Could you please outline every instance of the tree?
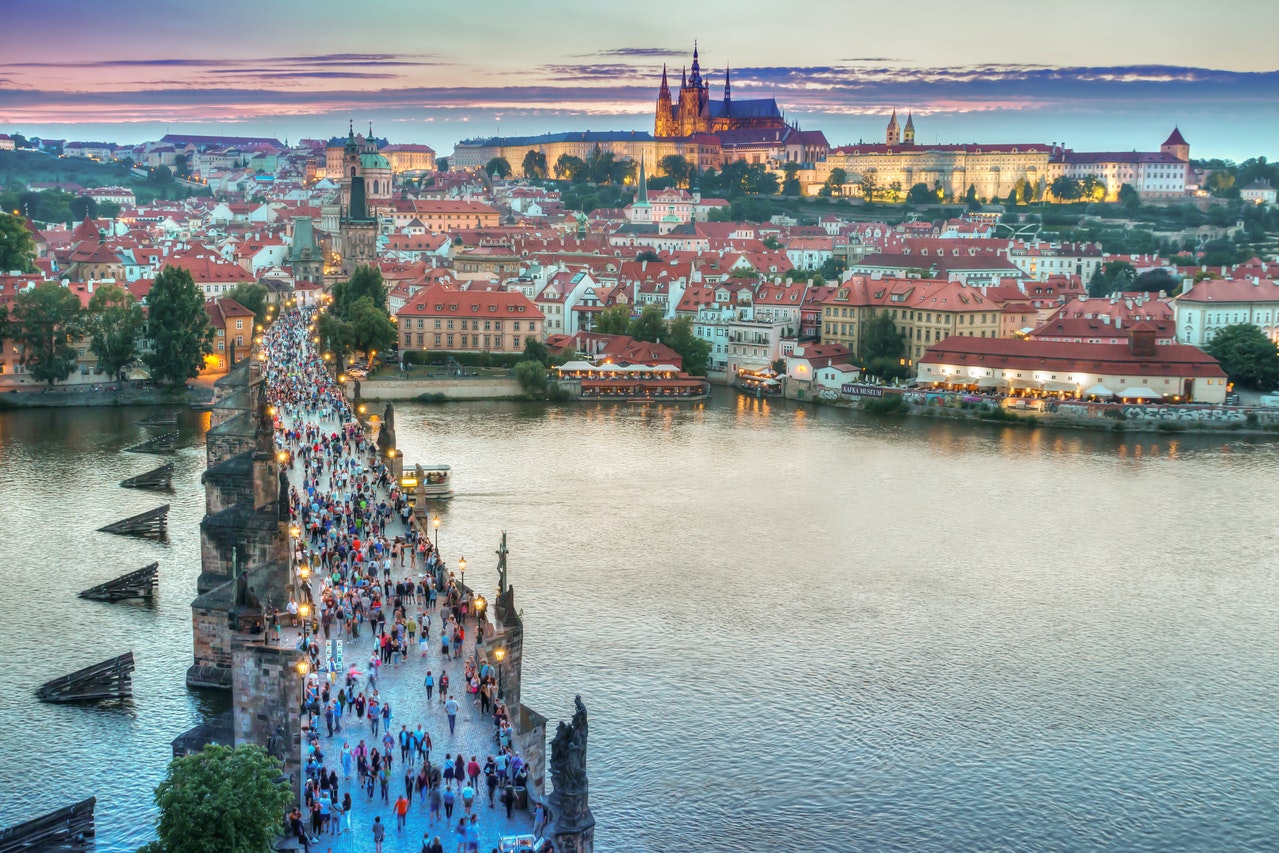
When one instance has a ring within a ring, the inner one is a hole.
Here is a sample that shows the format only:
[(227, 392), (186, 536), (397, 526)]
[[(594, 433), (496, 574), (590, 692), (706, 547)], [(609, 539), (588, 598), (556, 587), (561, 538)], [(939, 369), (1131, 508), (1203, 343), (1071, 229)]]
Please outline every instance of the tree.
[(489, 176), (500, 179), (506, 179), (511, 175), (512, 171), (510, 164), (504, 157), (494, 157), (487, 162), (485, 169)]
[(369, 296), (361, 296), (350, 308), (347, 319), (350, 325), (350, 340), (352, 346), (368, 355), (375, 351), (383, 351), (397, 342), (397, 331), (386, 312), (377, 306)]
[(545, 153), (530, 149), (526, 154), (523, 160), (521, 169), (523, 177), (533, 179), (544, 179), (549, 175)]
[(708, 369), (711, 350), (710, 343), (695, 335), (692, 318), (688, 316), (679, 316), (670, 323), (664, 343), (683, 358), (682, 370), (692, 376), (705, 376)]
[(0, 272), (19, 270), (25, 272), (34, 271), (35, 246), (33, 237), (20, 217), (0, 212)]
[(539, 398), (544, 397), (548, 390), (547, 367), (540, 361), (531, 359), (529, 360), (522, 360), (516, 364), (514, 370), (517, 381), (528, 396)]
[(1163, 292), (1169, 295), (1175, 295), (1181, 285), (1181, 280), (1171, 274), (1166, 269), (1160, 268), (1147, 271), (1136, 276), (1130, 286), (1130, 290), (1144, 292)]
[(1225, 196), (1235, 185), (1236, 180), (1234, 175), (1228, 171), (1216, 171), (1207, 177), (1206, 184), (1209, 190), (1213, 195), (1220, 196)]
[(1103, 269), (1099, 266), (1094, 272), (1089, 281), (1087, 287), (1087, 293), (1089, 297), (1096, 297), (1098, 298), (1108, 296), (1111, 291), (1108, 279)]
[(340, 316), (347, 317), (352, 306), (362, 298), (367, 297), (373, 302), (374, 306), (384, 311), (386, 307), (386, 288), (380, 270), (373, 266), (361, 266), (356, 268), (349, 280), (337, 284), (333, 289), (334, 307)]
[(256, 745), (244, 745), (233, 748), (216, 744), (170, 762), (166, 777), (156, 788), (154, 797), (160, 813), (157, 829), (158, 840), (145, 846), (140, 853), (209, 853), (214, 850), (229, 853), (260, 853), (271, 850), (293, 798), (288, 782), (279, 780), (282, 769), (281, 762)]
[(1138, 193), (1129, 183), (1123, 183), (1120, 188), (1118, 194), (1118, 199), (1122, 207), (1129, 212), (1136, 212), (1141, 206), (1141, 201)]
[(229, 298), (253, 312), (255, 316), (254, 323), (265, 326), (268, 290), (264, 285), (256, 282), (244, 282), (239, 284), (228, 294)]
[(666, 326), (662, 310), (658, 305), (645, 305), (638, 317), (631, 323), (628, 332), (629, 336), (637, 341), (656, 342), (660, 340), (665, 336)]
[(1274, 341), (1267, 337), (1261, 329), (1253, 324), (1241, 323), (1226, 326), (1218, 330), (1204, 349), (1220, 362), (1231, 381), (1243, 386), (1260, 390), (1272, 390), (1279, 386), (1279, 352)]
[(1061, 175), (1053, 180), (1050, 186), (1050, 192), (1057, 199), (1061, 201), (1075, 201), (1081, 198), (1083, 191), (1083, 187), (1080, 181), (1065, 175)]
[(911, 186), (906, 197), (909, 203), (920, 204), (935, 202), (937, 198), (926, 183), (920, 182)]
[(980, 207), (977, 195), (975, 185), (970, 184), (964, 198), (968, 211), (977, 211)]
[(674, 185), (678, 187), (687, 187), (692, 171), (690, 164), (682, 155), (673, 154), (662, 157), (658, 164), (660, 173), (671, 179)]
[[(863, 199), (868, 202), (873, 202), (880, 191), (877, 181), (876, 175), (874, 171), (867, 171), (863, 175), (859, 184)], [(834, 175), (834, 171), (832, 171), (832, 176)]]
[(631, 322), (631, 315), (629, 306), (625, 304), (618, 304), (599, 313), (595, 321), (594, 331), (599, 334), (623, 335), (628, 333)]
[(903, 377), (909, 372), (901, 363), (906, 353), (905, 340), (898, 331), (889, 312), (885, 309), (873, 317), (867, 325), (861, 348), (861, 359), (868, 372), (881, 377)]
[(34, 379), (52, 385), (67, 378), (75, 368), (77, 352), (70, 343), (82, 333), (83, 318), (79, 298), (67, 288), (55, 282), (44, 282), (15, 296), (10, 317), (11, 336), (21, 347), (21, 362)]
[(642, 262), (646, 261), (656, 263), (661, 262), (661, 257), (656, 251), (651, 248), (645, 248), (636, 254), (636, 261)]
[(152, 169), (148, 177), (148, 182), (158, 186), (165, 186), (173, 183), (173, 174), (171, 169), (163, 164)]
[[(848, 181), (847, 171), (840, 167), (835, 167), (830, 172), (824, 184), (824, 188), (829, 190), (831, 195), (843, 195), (843, 187)], [(865, 175), (862, 181), (865, 182)]]
[(155, 380), (175, 385), (184, 384), (189, 379), (198, 376), (205, 356), (212, 353), (214, 331), (204, 308), (204, 296), (186, 268), (167, 266), (158, 274), (146, 300), (148, 311), (147, 324), (153, 351), (145, 358)]
[(785, 196), (798, 196), (802, 194), (802, 187), (798, 179), (797, 174), (800, 169), (800, 164), (793, 162), (788, 162), (783, 165), (783, 171), (785, 176), (780, 187), (780, 193)]
[(1209, 266), (1229, 266), (1238, 262), (1240, 254), (1238, 250), (1229, 240), (1223, 239), (1209, 241), (1203, 245), (1202, 263)]
[(116, 285), (104, 284), (98, 286), (89, 303), (88, 329), (91, 336), (90, 347), (97, 357), (99, 365), (107, 374), (117, 378), (124, 367), (133, 361), (136, 353), (137, 340), (145, 321), (142, 309), (130, 292)]
[(550, 353), (548, 348), (545, 343), (532, 336), (528, 336), (525, 340), (525, 346), (523, 352), (524, 359), (539, 362), (545, 367), (549, 367), (550, 363)]
[(586, 164), (582, 159), (565, 153), (560, 155), (556, 162), (553, 170), (557, 179), (566, 180), (575, 184), (584, 182), (588, 176)]
[(894, 181), (890, 183), (888, 190), (889, 201), (895, 203), (901, 199), (902, 193), (902, 185), (900, 181)]
[(68, 207), (70, 216), (77, 221), (83, 221), (85, 218), (94, 219), (98, 216), (98, 205), (95, 199), (87, 196), (78, 196), (70, 202)]
[(614, 173), (615, 155), (610, 151), (605, 151), (597, 144), (588, 156), (586, 163), (589, 180), (596, 185), (604, 184), (611, 181)]
[(449, 161), (447, 157), (440, 157), (436, 159), (436, 172), (449, 172)]

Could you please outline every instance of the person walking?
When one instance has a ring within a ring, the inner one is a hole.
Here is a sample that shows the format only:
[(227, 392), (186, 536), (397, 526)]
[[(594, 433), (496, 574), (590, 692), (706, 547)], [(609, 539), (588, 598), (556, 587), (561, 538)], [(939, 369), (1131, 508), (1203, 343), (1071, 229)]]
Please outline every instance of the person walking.
[[(434, 689), (435, 681), (432, 671), (428, 670), (423, 683), (428, 702), (433, 698), (432, 695)], [(425, 651), (423, 654), (425, 658)]]
[(469, 816), (471, 813), (476, 793), (471, 784), (467, 784), (461, 791), (462, 802), (465, 814)]
[(444, 811), (445, 820), (451, 820), (452, 813), (455, 801), (455, 796), (451, 787), (445, 787), (441, 794)]
[(409, 799), (402, 794), (397, 799), (394, 806), (394, 810), (397, 820), (397, 832), (402, 831), (405, 825), (409, 803)]
[(382, 847), (385, 834), (385, 828), (380, 820), (380, 816), (374, 818), (374, 822), (371, 830), (375, 845), (375, 853), (382, 853)]
[(445, 704), (445, 710), (449, 721), (450, 734), (454, 734), (457, 714), (460, 706), (451, 694)]
[(442, 798), (440, 785), (431, 785), (428, 798), (429, 806), (429, 819), (431, 822), (440, 819), (441, 813)]

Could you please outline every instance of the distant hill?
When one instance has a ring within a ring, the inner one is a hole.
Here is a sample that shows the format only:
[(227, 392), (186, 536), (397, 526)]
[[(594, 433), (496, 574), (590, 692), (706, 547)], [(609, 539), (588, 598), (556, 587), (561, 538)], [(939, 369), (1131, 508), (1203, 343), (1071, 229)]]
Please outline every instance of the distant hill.
[(77, 184), (85, 188), (109, 186), (123, 186), (133, 188), (140, 203), (147, 203), (157, 198), (180, 199), (197, 193), (175, 184), (157, 185), (136, 174), (124, 163), (95, 161), (84, 158), (64, 158), (28, 150), (0, 151), (0, 191), (22, 191), (34, 183)]

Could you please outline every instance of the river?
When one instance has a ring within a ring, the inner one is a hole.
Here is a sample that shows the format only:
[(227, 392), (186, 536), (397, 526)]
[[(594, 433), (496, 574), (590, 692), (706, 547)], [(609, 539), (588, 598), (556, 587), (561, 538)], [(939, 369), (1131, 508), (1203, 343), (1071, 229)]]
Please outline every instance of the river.
[[(589, 770), (600, 851), (1072, 849), (1141, 850), (1258, 849), (1279, 833), (1271, 758), (1279, 731), (1271, 699), (1279, 689), (1275, 595), (1279, 445), (1214, 436), (1123, 436), (873, 417), (741, 398), (719, 389), (710, 403), (672, 406), (488, 403), (399, 406), (398, 443), (407, 460), (453, 465), (457, 498), (439, 507), (445, 555), (468, 558), (467, 583), (491, 590), (500, 531), (508, 531), (509, 569), (526, 625), (524, 700), (554, 720), (568, 717), (577, 691), (591, 711)], [(145, 835), (150, 786), (162, 775), (169, 742), (213, 703), (183, 689), (202, 500), (200, 419), (188, 416), (167, 546), (88, 531), (162, 501), (114, 484), (155, 459), (118, 452), (144, 435), (128, 409), (0, 413), (0, 554), (8, 571), (2, 635), (5, 770), (0, 772), (0, 824), (93, 792), (100, 797), (98, 850), (132, 850)], [(132, 646), (138, 657), (135, 701), (124, 709), (42, 707), (30, 695), (38, 682)], [(154, 608), (82, 602), (75, 591), (160, 558), (162, 595)]]

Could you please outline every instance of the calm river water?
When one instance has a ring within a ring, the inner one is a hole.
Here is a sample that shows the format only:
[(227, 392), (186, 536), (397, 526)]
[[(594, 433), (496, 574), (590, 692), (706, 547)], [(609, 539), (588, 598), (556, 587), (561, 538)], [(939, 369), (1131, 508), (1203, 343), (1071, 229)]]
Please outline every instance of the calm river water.
[[(702, 406), (472, 404), (398, 407), (396, 432), (407, 460), (453, 465), (457, 498), (442, 507), (441, 545), (451, 559), (466, 555), (471, 586), (492, 588), (499, 532), (508, 531), (510, 576), (526, 621), (525, 701), (554, 720), (568, 717), (577, 691), (591, 710), (590, 778), (600, 851), (1102, 850), (1238, 850), (1267, 848), (1279, 832), (1275, 697), (1279, 690), (1279, 623), (1277, 610), (1279, 445), (1224, 439), (1120, 436), (874, 419), (843, 411), (746, 400), (722, 391)], [(96, 527), (163, 501), (114, 484), (156, 460), (119, 451), (146, 434), (134, 424), (142, 409), (0, 413), (0, 554), (6, 571), (1, 629), (0, 825), (90, 793), (99, 796), (100, 850), (132, 850), (148, 836), (149, 790), (162, 775), (170, 740), (216, 703), (184, 690), (202, 498), (200, 418), (188, 416), (167, 546), (90, 532)], [(124, 709), (39, 706), (31, 692), (42, 680), (132, 647), (139, 659), (134, 702)], [(161, 596), (155, 608), (82, 602), (75, 592), (154, 559), (161, 560)]]

